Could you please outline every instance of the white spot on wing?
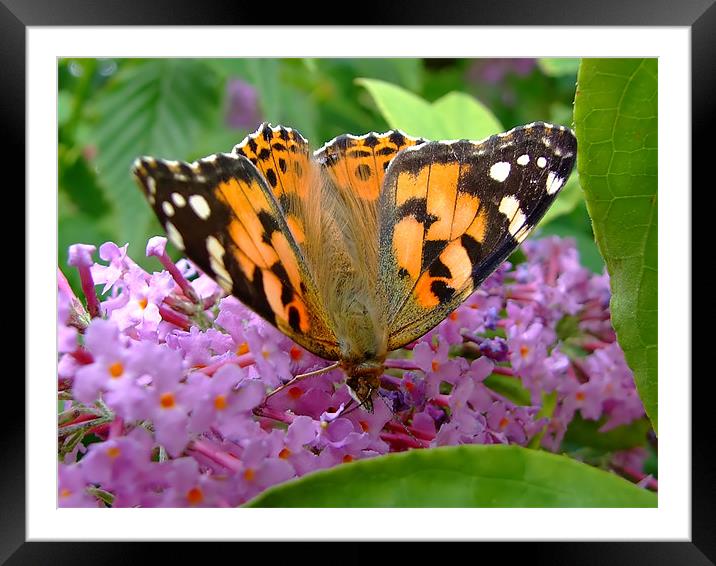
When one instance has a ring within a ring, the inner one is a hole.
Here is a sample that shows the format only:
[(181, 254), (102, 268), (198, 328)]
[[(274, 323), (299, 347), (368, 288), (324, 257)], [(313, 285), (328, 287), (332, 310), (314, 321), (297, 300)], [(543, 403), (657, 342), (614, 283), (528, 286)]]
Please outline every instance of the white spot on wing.
[(207, 201), (203, 196), (199, 195), (192, 195), (189, 199), (189, 204), (194, 211), (202, 220), (206, 220), (209, 218), (211, 211)]
[(173, 201), (176, 206), (180, 207), (180, 208), (185, 206), (186, 204), (186, 199), (180, 193), (174, 192), (171, 196)]
[(501, 201), (499, 207), (499, 211), (506, 216), (511, 219), (519, 209), (519, 201), (513, 196), (505, 196)]
[(526, 218), (525, 214), (521, 211), (519, 200), (513, 196), (506, 196), (500, 201), (499, 211), (505, 215), (511, 221), (508, 228), (510, 233), (514, 238), (518, 234), (520, 234), (525, 224)]
[(500, 162), (493, 164), (490, 168), (489, 174), (491, 178), (499, 182), (504, 182), (508, 176), (510, 172), (511, 167), (510, 163), (506, 162)]
[(528, 236), (532, 228), (532, 226), (526, 225), (524, 225), (514, 236), (517, 242), (520, 243)]
[(225, 252), (225, 248), (223, 246), (218, 240), (215, 236), (209, 236), (206, 240), (206, 244), (207, 250), (210, 256), (223, 262), (223, 256)]
[(147, 186), (151, 195), (155, 195), (156, 193), (156, 183), (153, 177), (147, 177), (146, 180)]
[(564, 179), (559, 177), (553, 172), (549, 172), (546, 182), (546, 190), (549, 195), (556, 193), (560, 189), (564, 182)]
[(218, 282), (225, 292), (231, 292), (233, 285), (232, 279), (225, 267), (223, 261), (223, 256), (225, 252), (225, 248), (221, 244), (214, 235), (206, 238), (206, 246), (209, 256), (211, 268), (218, 278)]
[(529, 155), (525, 154), (524, 154), (519, 157), (518, 157), (516, 161), (518, 165), (524, 166), (528, 164), (530, 160), (530, 159)]
[(168, 221), (165, 225), (165, 228), (170, 241), (179, 249), (183, 251), (185, 248), (183, 239), (180, 233), (172, 223)]
[(170, 217), (174, 215), (174, 209), (170, 202), (166, 201), (165, 201), (163, 202), (162, 203), (162, 208), (166, 216)]
[(537, 159), (537, 163), (538, 167), (543, 168), (546, 166), (547, 162), (545, 158), (541, 156)]

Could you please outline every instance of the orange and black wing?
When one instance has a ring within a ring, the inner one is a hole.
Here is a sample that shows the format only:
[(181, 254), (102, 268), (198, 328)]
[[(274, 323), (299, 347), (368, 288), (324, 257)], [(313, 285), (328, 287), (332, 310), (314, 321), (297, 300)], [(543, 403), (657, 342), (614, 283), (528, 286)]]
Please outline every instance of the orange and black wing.
[[(379, 258), (379, 228), (378, 207), (386, 170), (392, 160), (403, 149), (424, 143), (425, 140), (409, 136), (397, 130), (382, 133), (373, 132), (359, 136), (347, 134), (336, 137), (314, 153), (315, 162), (320, 166), (322, 192), (321, 205), (324, 211), (324, 223), (335, 238), (343, 241), (344, 256), (330, 259), (333, 264), (345, 266), (344, 270), (360, 274), (361, 278), (370, 281), (367, 285), (375, 300)], [(331, 223), (339, 229), (330, 229)]]
[(316, 181), (309, 151), (309, 144), (298, 131), (281, 125), (273, 126), (264, 122), (259, 128), (234, 147), (232, 154), (245, 157), (251, 162), (270, 188), (290, 231), (299, 247), (303, 246), (305, 239), (305, 229), (306, 203), (309, 193)]
[(359, 136), (347, 134), (339, 136), (328, 142), (314, 154), (316, 160), (323, 168), (332, 184), (342, 193), (349, 193), (365, 201), (377, 204), (381, 191), (386, 169), (394, 157), (404, 148), (425, 143), (425, 139), (410, 137), (397, 129), (380, 134), (373, 132)]
[[(287, 219), (271, 187), (276, 188), (248, 157), (236, 152), (230, 154), (216, 154), (192, 163), (143, 158), (137, 159), (133, 172), (158, 218), (173, 243), (224, 289), (304, 347), (325, 358), (336, 359), (338, 355), (336, 338), (328, 326), (315, 292), (313, 280), (302, 255), (299, 243), (300, 228)], [(292, 182), (292, 190), (300, 190), (298, 182)]]
[(379, 285), (388, 314), (389, 351), (417, 339), (440, 322), (475, 290), (524, 239), (545, 213), (570, 175), (576, 159), (576, 138), (568, 128), (535, 122), (480, 141), (431, 142), (404, 150), (393, 160), (387, 170), (380, 202), (380, 268)]

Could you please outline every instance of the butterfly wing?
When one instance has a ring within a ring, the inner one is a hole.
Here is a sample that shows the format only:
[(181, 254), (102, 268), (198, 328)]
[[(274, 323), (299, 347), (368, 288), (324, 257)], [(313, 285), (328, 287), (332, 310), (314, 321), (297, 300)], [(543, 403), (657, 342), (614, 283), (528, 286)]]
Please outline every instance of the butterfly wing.
[(323, 167), (332, 183), (343, 194), (352, 194), (365, 201), (377, 204), (386, 170), (391, 161), (401, 149), (425, 143), (424, 139), (411, 137), (398, 130), (393, 130), (380, 134), (373, 132), (361, 136), (341, 135), (328, 142), (314, 154), (316, 160)]
[(346, 248), (354, 265), (360, 265), (362, 270), (373, 283), (377, 280), (379, 223), (378, 218), (378, 204), (386, 169), (391, 161), (401, 149), (424, 143), (424, 139), (410, 137), (397, 129), (380, 134), (373, 132), (359, 136), (347, 134), (336, 137), (314, 153), (315, 161), (319, 164), (329, 203), (333, 201), (331, 214), (337, 217), (340, 227), (341, 236), (346, 239)]
[[(315, 290), (315, 286), (300, 249), (300, 227), (285, 217), (279, 203), (264, 176), (247, 157), (235, 152), (231, 154), (218, 154), (190, 163), (145, 158), (137, 159), (133, 172), (170, 240), (227, 292), (235, 296), (262, 317), (307, 349), (327, 359), (338, 359), (337, 341), (328, 324)], [(292, 190), (301, 190), (299, 178), (291, 184)]]
[(393, 350), (413, 341), (438, 324), (473, 292), (525, 238), (545, 213), (570, 174), (576, 159), (576, 139), (570, 129), (535, 122), (482, 141), (433, 142), (404, 150), (392, 162), (387, 171), (380, 203), (381, 233), (379, 288), (384, 291), (389, 333), (388, 349)]
[(263, 123), (254, 133), (249, 135), (239, 144), (234, 147), (233, 154), (244, 157), (252, 163), (266, 181), (297, 244), (302, 248), (305, 241), (305, 229), (306, 205), (309, 192), (315, 180), (307, 142), (298, 131), (281, 125), (273, 127), (268, 123)]

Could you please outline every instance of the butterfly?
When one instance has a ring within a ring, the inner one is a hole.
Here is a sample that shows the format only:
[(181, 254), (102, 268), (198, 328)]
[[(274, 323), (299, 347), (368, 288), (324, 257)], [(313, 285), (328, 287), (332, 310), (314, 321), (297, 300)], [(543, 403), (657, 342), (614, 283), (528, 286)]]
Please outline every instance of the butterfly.
[(388, 353), (418, 339), (448, 316), (513, 252), (541, 219), (569, 177), (576, 159), (577, 140), (569, 128), (536, 122), (481, 140), (430, 141), (393, 130), (381, 134), (339, 135), (311, 154), (308, 143), (296, 129), (264, 123), (228, 153), (218, 153), (190, 163), (145, 157), (136, 160), (132, 171), (172, 243), (222, 287), (304, 348), (344, 369), (352, 396), (370, 412)]

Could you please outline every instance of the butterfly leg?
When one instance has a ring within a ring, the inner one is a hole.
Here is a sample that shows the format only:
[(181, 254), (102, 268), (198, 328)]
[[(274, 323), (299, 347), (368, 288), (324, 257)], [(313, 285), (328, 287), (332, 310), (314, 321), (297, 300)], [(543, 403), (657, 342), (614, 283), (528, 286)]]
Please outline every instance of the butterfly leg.
[(294, 385), (299, 382), (314, 376), (323, 374), (338, 368), (340, 365), (340, 361), (315, 371), (300, 374), (295, 376), (290, 380), (275, 389), (268, 394), (264, 402), (274, 395), (285, 389)]
[[(358, 403), (357, 402), (353, 399), (352, 398), (346, 406), (345, 405), (344, 411), (341, 416), (344, 416), (360, 408), (364, 405), (364, 402)], [(354, 404), (352, 403), (357, 403), (355, 406), (351, 406)]]

